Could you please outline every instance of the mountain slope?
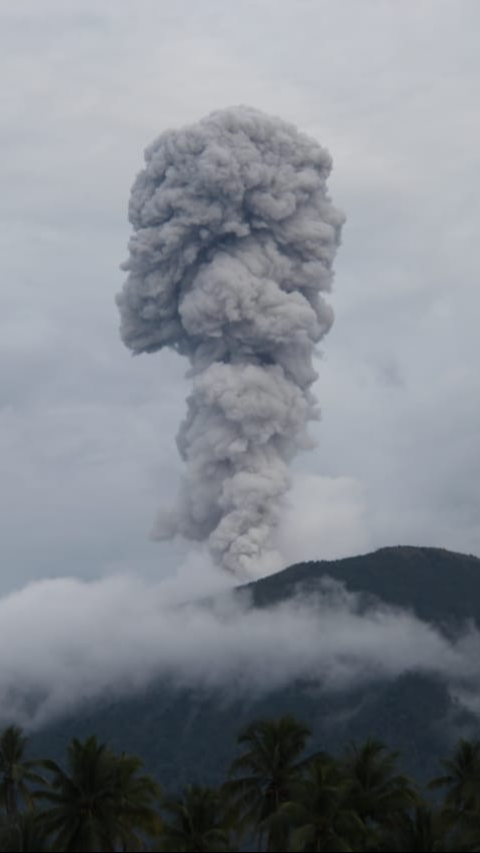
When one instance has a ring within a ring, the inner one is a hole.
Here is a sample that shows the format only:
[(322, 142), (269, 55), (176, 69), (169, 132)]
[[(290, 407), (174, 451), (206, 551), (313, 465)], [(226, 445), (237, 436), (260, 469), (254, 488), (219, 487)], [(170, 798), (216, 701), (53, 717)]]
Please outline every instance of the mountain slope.
[(438, 624), (460, 622), (473, 618), (480, 627), (480, 559), (474, 556), (460, 554), (437, 548), (400, 546), (383, 548), (370, 554), (332, 561), (313, 561), (296, 564), (274, 575), (259, 580), (249, 585), (256, 606), (267, 606), (293, 596), (295, 588), (314, 589), (322, 577), (328, 576), (345, 583), (347, 589), (370, 594), (389, 604), (412, 609), (419, 618)]
[[(160, 680), (144, 692), (125, 698), (115, 698), (92, 704), (34, 734), (35, 752), (61, 758), (66, 743), (73, 736), (84, 737), (93, 732), (115, 747), (140, 754), (165, 787), (172, 788), (191, 780), (218, 782), (235, 752), (235, 738), (239, 728), (254, 717), (291, 712), (310, 724), (314, 733), (312, 747), (339, 752), (347, 742), (373, 735), (402, 750), (403, 767), (421, 780), (437, 773), (437, 761), (458, 735), (479, 736), (478, 719), (453, 701), (445, 684), (437, 677), (409, 671), (396, 679), (371, 681), (367, 685), (339, 693), (324, 692), (314, 682), (294, 681), (285, 689), (272, 691), (261, 698), (234, 694), (230, 691), (180, 688), (168, 680)], [(367, 603), (377, 600), (414, 611), (419, 618), (435, 623), (448, 633), (454, 633), (458, 625), (469, 619), (480, 625), (480, 559), (439, 549), (400, 547), (385, 548), (371, 554), (335, 561), (302, 563), (248, 585), (254, 607), (263, 608), (293, 599), (299, 591), (308, 598), (327, 575), (344, 583), (348, 590), (359, 592)]]

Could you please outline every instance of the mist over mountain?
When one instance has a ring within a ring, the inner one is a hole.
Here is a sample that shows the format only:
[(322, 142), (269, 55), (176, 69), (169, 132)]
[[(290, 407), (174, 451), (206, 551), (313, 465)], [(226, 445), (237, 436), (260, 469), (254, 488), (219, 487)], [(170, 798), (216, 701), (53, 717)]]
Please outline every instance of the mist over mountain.
[[(397, 547), (342, 560), (301, 563), (239, 589), (226, 597), (224, 592), (200, 605), (210, 614), (202, 624), (213, 628), (210, 646), (204, 636), (203, 658), (199, 651), (200, 634), (194, 635), (187, 619), (198, 618), (198, 601), (195, 611), (182, 611), (182, 632), (189, 643), (195, 638), (198, 647), (190, 652), (190, 662), (175, 653), (173, 634), (170, 649), (157, 647), (158, 660), (176, 662), (167, 669), (163, 662), (152, 681), (122, 690), (111, 687), (34, 732), (35, 751), (61, 756), (64, 745), (73, 736), (85, 736), (93, 732), (116, 747), (141, 754), (149, 767), (168, 788), (193, 779), (211, 781), (219, 779), (234, 752), (236, 732), (246, 722), (258, 716), (293, 713), (313, 726), (313, 748), (341, 749), (345, 743), (374, 735), (401, 749), (405, 768), (422, 780), (436, 772), (436, 761), (460, 735), (477, 736), (480, 726), (480, 559), (433, 548)], [(213, 655), (215, 631), (217, 647), (223, 651)]]

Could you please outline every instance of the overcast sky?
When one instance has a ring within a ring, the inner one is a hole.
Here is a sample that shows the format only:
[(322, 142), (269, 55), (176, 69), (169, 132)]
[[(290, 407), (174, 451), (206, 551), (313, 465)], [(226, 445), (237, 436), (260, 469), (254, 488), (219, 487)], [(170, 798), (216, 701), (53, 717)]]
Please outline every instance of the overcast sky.
[(171, 352), (133, 358), (120, 341), (114, 296), (122, 286), (128, 236), (127, 206), (131, 183), (143, 162), (143, 148), (164, 129), (195, 121), (215, 108), (244, 103), (289, 120), (329, 149), (335, 164), (329, 187), (334, 201), (347, 215), (331, 301), (337, 319), (323, 343), (316, 392), (322, 409), (322, 422), (311, 427), (319, 446), (294, 462), (295, 483), (281, 538), (285, 561), (343, 556), (389, 544), (435, 545), (480, 555), (480, 421), (479, 340), (480, 118), (478, 113), (480, 4), (474, 0), (341, 0), (175, 0), (94, 0), (0, 0), (0, 197), (2, 273), (0, 299), (0, 592), (22, 587), (29, 580), (67, 575), (95, 578), (127, 569), (148, 577), (171, 574), (186, 550), (148, 540), (157, 510), (173, 499), (181, 469), (174, 438), (185, 409), (185, 363)]

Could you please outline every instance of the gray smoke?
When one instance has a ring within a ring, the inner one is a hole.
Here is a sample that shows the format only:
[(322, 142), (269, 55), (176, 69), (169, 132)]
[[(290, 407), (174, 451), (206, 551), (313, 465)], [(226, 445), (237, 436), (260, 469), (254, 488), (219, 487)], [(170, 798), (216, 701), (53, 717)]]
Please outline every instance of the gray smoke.
[(330, 202), (325, 185), (332, 165), (328, 152), (288, 123), (244, 106), (219, 111), (184, 129), (165, 132), (145, 150), (145, 165), (132, 188), (128, 215), (134, 230), (129, 245), (128, 278), (117, 300), (120, 309), (122, 341), (135, 353), (152, 352), (168, 346), (190, 359), (193, 390), (188, 399), (188, 412), (176, 439), (186, 470), (177, 505), (159, 518), (156, 534), (161, 539), (177, 535), (196, 540), (206, 540), (216, 563), (238, 574), (250, 573), (265, 556), (278, 521), (282, 498), (289, 486), (289, 463), (296, 450), (312, 445), (305, 431), (309, 420), (319, 417), (311, 386), (317, 376), (312, 365), (313, 348), (330, 328), (334, 315), (320, 293), (331, 289), (332, 265), (344, 217)]

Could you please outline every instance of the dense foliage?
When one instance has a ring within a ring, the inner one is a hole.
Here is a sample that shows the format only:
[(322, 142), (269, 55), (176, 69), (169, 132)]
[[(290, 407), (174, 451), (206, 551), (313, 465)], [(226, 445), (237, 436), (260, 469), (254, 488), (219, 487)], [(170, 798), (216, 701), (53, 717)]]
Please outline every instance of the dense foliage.
[[(309, 728), (291, 715), (253, 721), (238, 734), (238, 755), (233, 755), (228, 776), (216, 787), (190, 783), (175, 793), (163, 793), (159, 783), (143, 772), (142, 759), (115, 751), (92, 736), (84, 740), (71, 739), (63, 767), (48, 758), (26, 759), (27, 738), (19, 727), (9, 726), (0, 735), (0, 851), (182, 851), (232, 851), (246, 849), (273, 851), (406, 851), (480, 851), (480, 741), (461, 739), (449, 757), (440, 760), (439, 773), (424, 790), (398, 770), (398, 755), (376, 739), (351, 744), (337, 757), (326, 751), (308, 752)], [(161, 780), (167, 791), (169, 779)]]

